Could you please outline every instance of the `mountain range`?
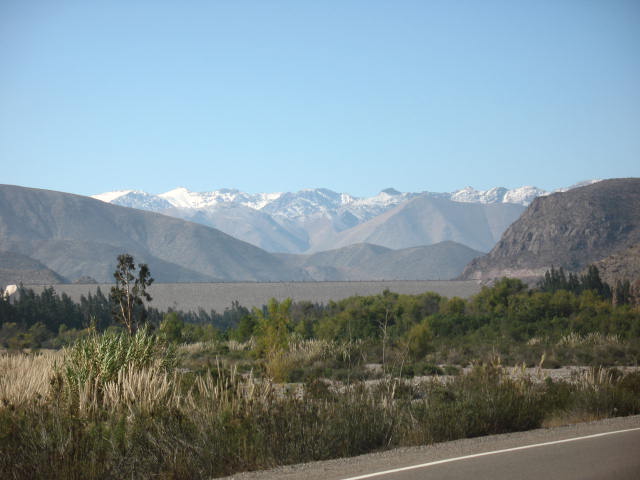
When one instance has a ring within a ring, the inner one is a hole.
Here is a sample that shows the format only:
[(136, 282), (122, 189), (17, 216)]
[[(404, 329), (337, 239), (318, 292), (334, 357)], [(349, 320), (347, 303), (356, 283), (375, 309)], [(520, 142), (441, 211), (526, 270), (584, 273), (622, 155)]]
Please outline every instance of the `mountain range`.
[(22, 282), (26, 284), (52, 284), (79, 280), (105, 282), (111, 281), (117, 255), (128, 252), (139, 262), (148, 264), (155, 279), (159, 282), (270, 281), (405, 279), (447, 279), (458, 275), (467, 262), (482, 253), (453, 242), (396, 251), (382, 246), (361, 244), (314, 255), (273, 254), (210, 227), (157, 213), (110, 204), (88, 197), (59, 192), (0, 184), (0, 282), (5, 285)]
[[(615, 179), (550, 193), (527, 187), (513, 191), (498, 188), (483, 192), (465, 189), (449, 194), (425, 193), (401, 193), (390, 188), (371, 198), (361, 199), (323, 189), (281, 194), (245, 194), (234, 189), (200, 194), (181, 189), (157, 196), (137, 192), (102, 194), (100, 200), (66, 193), (0, 184), (0, 283), (54, 283), (83, 279), (110, 282), (117, 254), (128, 252), (140, 262), (148, 263), (158, 282), (365, 280), (432, 280), (453, 278), (461, 274), (466, 279), (486, 280), (504, 275), (536, 278), (552, 265), (576, 272), (591, 262), (603, 261), (609, 272), (620, 272), (627, 263), (625, 250), (637, 253), (640, 211), (639, 179)], [(275, 245), (304, 253), (269, 252), (205, 224), (221, 224), (258, 244), (269, 240)], [(117, 201), (131, 206), (113, 205)]]
[(550, 193), (536, 187), (526, 186), (509, 190), (502, 187), (481, 191), (468, 187), (449, 193), (405, 193), (389, 188), (372, 197), (361, 198), (320, 188), (289, 192), (251, 194), (232, 189), (223, 189), (199, 193), (182, 187), (157, 195), (135, 190), (124, 190), (99, 194), (92, 197), (108, 203), (156, 212), (217, 228), (230, 235), (271, 252), (286, 253), (312, 253), (362, 243), (371, 243), (393, 249), (411, 248), (446, 241), (455, 241), (486, 253), (493, 247), (506, 227), (515, 221), (533, 199)]

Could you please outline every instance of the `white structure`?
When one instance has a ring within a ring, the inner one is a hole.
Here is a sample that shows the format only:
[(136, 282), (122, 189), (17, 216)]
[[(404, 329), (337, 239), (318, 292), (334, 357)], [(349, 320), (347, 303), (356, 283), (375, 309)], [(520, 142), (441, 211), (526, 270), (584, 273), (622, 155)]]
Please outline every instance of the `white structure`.
[(4, 290), (2, 293), (2, 299), (7, 300), (12, 304), (15, 299), (15, 294), (16, 294), (18, 290), (18, 286), (16, 285), (8, 285)]

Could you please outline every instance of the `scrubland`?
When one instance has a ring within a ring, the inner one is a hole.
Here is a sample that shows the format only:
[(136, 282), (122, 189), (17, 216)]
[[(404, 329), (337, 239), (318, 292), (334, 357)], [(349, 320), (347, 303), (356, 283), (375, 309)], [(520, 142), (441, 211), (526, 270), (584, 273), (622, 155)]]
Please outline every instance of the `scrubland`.
[(313, 340), (292, 343), (277, 355), (264, 356), (262, 372), (242, 371), (242, 354), (252, 351), (253, 345), (229, 341), (175, 346), (144, 330), (139, 330), (133, 337), (123, 333), (92, 334), (60, 352), (1, 354), (0, 359), (0, 476), (6, 478), (205, 478), (284, 464), (354, 455), (394, 447), (535, 428), (540, 426), (640, 413), (640, 372), (591, 367), (568, 379), (546, 380), (541, 371), (527, 371), (524, 366), (504, 367), (497, 356), (464, 369), (451, 369), (447, 375), (406, 379), (394, 374), (391, 366), (381, 365), (368, 381), (355, 379), (329, 380), (318, 377), (293, 384), (273, 381), (291, 363), (302, 365), (343, 362), (351, 355), (362, 355), (362, 345)]

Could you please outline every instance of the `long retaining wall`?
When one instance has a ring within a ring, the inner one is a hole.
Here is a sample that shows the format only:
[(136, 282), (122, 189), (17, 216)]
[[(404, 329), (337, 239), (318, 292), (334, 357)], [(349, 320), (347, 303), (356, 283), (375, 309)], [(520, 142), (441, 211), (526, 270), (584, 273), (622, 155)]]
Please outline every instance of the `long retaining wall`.
[[(148, 291), (154, 299), (150, 305), (161, 310), (171, 309), (186, 311), (196, 311), (200, 310), (223, 312), (234, 300), (246, 307), (261, 306), (267, 303), (272, 297), (280, 301), (290, 297), (295, 301), (308, 301), (327, 304), (331, 299), (335, 301), (357, 295), (361, 296), (378, 294), (387, 289), (393, 292), (404, 294), (418, 294), (430, 291), (449, 297), (456, 296), (466, 298), (480, 291), (480, 285), (474, 281), (366, 281), (364, 282), (298, 282), (264, 283), (241, 282), (235, 283), (153, 283)], [(79, 301), (81, 296), (96, 292), (98, 286), (106, 296), (112, 285), (106, 284), (97, 285), (93, 284), (59, 284), (53, 286), (59, 294), (66, 293), (73, 301)], [(25, 286), (39, 293), (46, 287), (41, 285)]]

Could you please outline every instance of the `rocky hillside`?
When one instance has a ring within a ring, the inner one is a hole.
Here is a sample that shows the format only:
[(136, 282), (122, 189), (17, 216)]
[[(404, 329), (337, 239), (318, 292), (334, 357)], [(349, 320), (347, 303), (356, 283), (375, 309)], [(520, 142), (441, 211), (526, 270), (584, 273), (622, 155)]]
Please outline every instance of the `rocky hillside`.
[(618, 280), (622, 281), (627, 280), (632, 281), (640, 279), (640, 242), (626, 249), (611, 255), (595, 263), (599, 270), (601, 278), (611, 285), (615, 285)]
[(471, 262), (465, 269), (462, 278), (467, 279), (487, 280), (507, 275), (523, 278), (532, 278), (540, 276), (551, 266), (562, 267), (570, 271), (580, 271), (588, 265), (625, 250), (640, 242), (640, 178), (607, 180), (583, 187), (535, 199), (519, 219), (510, 226), (490, 253)]

